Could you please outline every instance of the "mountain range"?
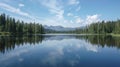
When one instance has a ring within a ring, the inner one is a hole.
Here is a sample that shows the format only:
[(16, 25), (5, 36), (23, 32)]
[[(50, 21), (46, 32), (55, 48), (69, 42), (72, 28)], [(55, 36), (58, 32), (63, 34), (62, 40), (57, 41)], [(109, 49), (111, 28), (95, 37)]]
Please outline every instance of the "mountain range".
[(58, 32), (65, 31), (73, 31), (77, 29), (75, 28), (66, 27), (58, 26), (50, 26), (44, 25), (45, 30), (49, 31), (47, 30), (52, 31), (60, 31)]

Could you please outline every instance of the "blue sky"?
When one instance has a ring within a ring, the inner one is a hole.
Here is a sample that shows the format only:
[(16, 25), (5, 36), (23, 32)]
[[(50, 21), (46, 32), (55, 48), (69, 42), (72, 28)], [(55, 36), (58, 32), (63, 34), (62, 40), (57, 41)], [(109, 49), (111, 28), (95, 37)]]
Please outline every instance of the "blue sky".
[(78, 27), (86, 25), (99, 21), (104, 20), (106, 21), (111, 20), (115, 20), (120, 19), (120, 13), (119, 15), (120, 9), (120, 0), (0, 0), (0, 13), (5, 13), (11, 16), (29, 23), (30, 22), (34, 22), (39, 23), (45, 25), (51, 25), (55, 26), (60, 25), (66, 27)]

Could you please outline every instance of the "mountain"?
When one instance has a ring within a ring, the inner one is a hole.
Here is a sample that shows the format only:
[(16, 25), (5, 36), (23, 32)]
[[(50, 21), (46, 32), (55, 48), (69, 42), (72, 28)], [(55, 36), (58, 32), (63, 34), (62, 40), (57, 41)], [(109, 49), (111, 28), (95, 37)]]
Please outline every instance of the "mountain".
[(49, 31), (47, 30), (52, 31), (61, 31), (59, 32), (64, 31), (73, 31), (77, 28), (64, 27), (60, 26), (50, 26), (44, 25), (45, 30)]

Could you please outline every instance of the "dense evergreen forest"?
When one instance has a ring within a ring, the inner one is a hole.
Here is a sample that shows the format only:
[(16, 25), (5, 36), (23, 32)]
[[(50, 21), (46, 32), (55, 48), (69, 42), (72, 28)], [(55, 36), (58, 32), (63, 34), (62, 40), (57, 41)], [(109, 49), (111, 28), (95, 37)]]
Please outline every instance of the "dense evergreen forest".
[(15, 19), (15, 18), (10, 17), (7, 15), (5, 15), (4, 13), (0, 15), (0, 34), (3, 35), (21, 35), (26, 34), (24, 35), (35, 34), (43, 34), (44, 33), (44, 29), (42, 25), (37, 23), (37, 25), (34, 21), (34, 23), (30, 22), (31, 23), (25, 23), (24, 21), (16, 20)]
[(84, 28), (80, 29), (75, 29), (77, 30), (73, 32), (80, 33), (84, 33), (97, 34), (112, 34), (110, 33), (116, 34), (120, 34), (120, 20), (116, 20), (118, 21), (106, 21), (108, 22), (103, 21), (95, 23), (89, 25)]

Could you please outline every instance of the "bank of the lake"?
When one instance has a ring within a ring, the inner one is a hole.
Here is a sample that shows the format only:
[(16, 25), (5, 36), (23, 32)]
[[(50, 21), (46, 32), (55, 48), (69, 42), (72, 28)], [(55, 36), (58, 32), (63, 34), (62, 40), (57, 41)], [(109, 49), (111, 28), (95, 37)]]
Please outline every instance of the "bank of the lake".
[(33, 34), (27, 33), (29, 34), (24, 34), (20, 33), (22, 34), (16, 33), (4, 32), (0, 32), (0, 36), (18, 36), (23, 35), (23, 36), (36, 35), (101, 35), (105, 36), (112, 35), (110, 36), (120, 37), (120, 34), (116, 34), (112, 33), (108, 34), (88, 34), (90, 33), (85, 34), (81, 34), (69, 33), (49, 33), (37, 34)]
[(110, 34), (113, 36), (120, 37), (120, 34)]

